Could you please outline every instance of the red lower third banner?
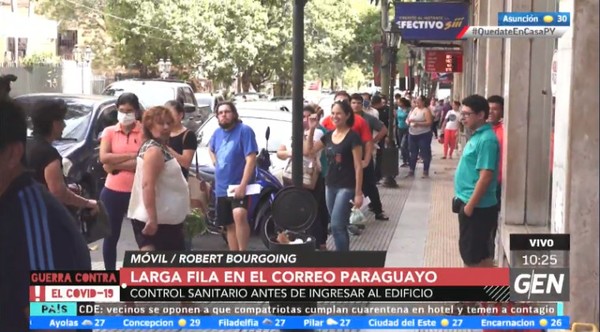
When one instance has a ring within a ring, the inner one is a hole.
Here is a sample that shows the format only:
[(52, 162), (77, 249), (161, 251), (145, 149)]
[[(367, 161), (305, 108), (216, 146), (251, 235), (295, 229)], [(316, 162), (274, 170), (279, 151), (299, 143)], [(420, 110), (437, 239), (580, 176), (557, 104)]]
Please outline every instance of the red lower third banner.
[(418, 268), (155, 268), (147, 267), (145, 268), (124, 268), (120, 270), (119, 280), (121, 285), (132, 286), (302, 286), (365, 286), (369, 287), (378, 286), (509, 286), (509, 270), (505, 268), (437, 268), (432, 269)]
[(29, 289), (29, 294), (30, 302), (100, 302), (119, 302), (121, 289), (119, 286), (96, 286), (74, 285), (48, 285), (44, 286), (36, 285), (32, 285)]

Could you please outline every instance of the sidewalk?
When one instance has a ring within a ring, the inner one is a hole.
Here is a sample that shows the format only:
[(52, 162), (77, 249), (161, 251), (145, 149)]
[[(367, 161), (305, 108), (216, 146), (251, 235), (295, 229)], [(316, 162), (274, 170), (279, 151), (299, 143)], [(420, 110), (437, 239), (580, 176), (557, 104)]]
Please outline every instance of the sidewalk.
[[(453, 177), (458, 159), (456, 154), (454, 160), (441, 160), (442, 147), (435, 139), (432, 143), (433, 157), (429, 179), (421, 179), (422, 164), (417, 165), (416, 177), (413, 179), (405, 178), (408, 168), (401, 168), (397, 178), (398, 188), (379, 188), (384, 209), (390, 218), (390, 221), (378, 221), (371, 215), (362, 234), (358, 236), (351, 236), (351, 250), (387, 250), (386, 267), (462, 267), (457, 245), (458, 233), (456, 217), (451, 211), (451, 199), (453, 195)], [(124, 222), (118, 248), (118, 268), (122, 265), (124, 250), (137, 250), (129, 222)], [(224, 242), (219, 236), (204, 235), (193, 240), (194, 248), (198, 250), (227, 250)], [(91, 252), (94, 269), (103, 269), (101, 243), (97, 243), (97, 249)], [(265, 250), (259, 238), (255, 237), (250, 242), (250, 250)], [(328, 247), (333, 250), (333, 242), (331, 237), (328, 241)], [(357, 306), (365, 306), (369, 303), (356, 303)]]
[[(422, 164), (417, 165), (416, 176), (408, 199), (401, 214), (386, 257), (386, 267), (464, 267), (458, 249), (458, 232), (457, 217), (451, 210), (451, 200), (454, 195), (453, 182), (455, 170), (460, 156), (456, 151), (453, 159), (442, 160), (443, 150), (441, 144), (434, 140), (432, 144), (433, 159), (430, 168), (430, 179), (421, 179)], [(374, 332), (382, 330), (360, 330), (364, 332)], [(470, 331), (468, 330), (445, 330), (449, 331)], [(402, 330), (406, 331), (420, 331), (418, 330)]]

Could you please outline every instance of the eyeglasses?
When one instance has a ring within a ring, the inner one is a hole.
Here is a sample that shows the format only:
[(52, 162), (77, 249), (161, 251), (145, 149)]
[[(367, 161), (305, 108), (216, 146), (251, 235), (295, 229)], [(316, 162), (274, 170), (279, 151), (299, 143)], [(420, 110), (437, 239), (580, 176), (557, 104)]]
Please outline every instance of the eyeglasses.
[(463, 117), (470, 117), (472, 115), (476, 113), (473, 112), (460, 112), (460, 115)]

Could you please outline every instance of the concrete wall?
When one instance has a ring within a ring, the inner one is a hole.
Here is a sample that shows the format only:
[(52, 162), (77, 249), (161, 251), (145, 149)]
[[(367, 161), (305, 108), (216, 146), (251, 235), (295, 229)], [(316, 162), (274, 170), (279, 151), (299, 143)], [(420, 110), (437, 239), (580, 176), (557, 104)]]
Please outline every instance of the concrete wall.
[(32, 68), (14, 67), (0, 67), (0, 75), (12, 74), (18, 77), (17, 81), (11, 84), (12, 89), (11, 94), (13, 96), (36, 92), (43, 93), (58, 92), (62, 92), (62, 79), (63, 75), (61, 66), (36, 66)]
[(92, 89), (99, 84), (94, 84), (95, 80), (90, 65), (82, 66), (77, 64), (73, 61), (64, 61), (60, 66), (35, 66), (31, 68), (17, 67), (0, 67), (0, 74), (12, 74), (17, 76), (18, 80), (11, 85), (12, 87), (11, 95), (14, 96), (31, 93), (47, 93), (56, 92), (72, 94), (88, 94), (99, 93), (98, 89)]
[(600, 320), (599, 289), (598, 273), (599, 269), (599, 219), (598, 190), (599, 140), (598, 63), (598, 32), (599, 26), (598, 15), (599, 5), (597, 0), (560, 0), (560, 11), (571, 12), (571, 31), (558, 41), (558, 61), (554, 150), (552, 219), (553, 231), (571, 233), (570, 269), (570, 302), (565, 305), (565, 314), (570, 316), (572, 322), (593, 323), (598, 325)]
[[(560, 11), (571, 12), (572, 27), (567, 34), (557, 41), (553, 39), (486, 39), (484, 53), (480, 46), (484, 44), (479, 40), (475, 48), (469, 41), (465, 42), (465, 75), (455, 78), (455, 84), (460, 84), (452, 94), (462, 97), (474, 93), (488, 95), (501, 94), (505, 99), (503, 181), (503, 195), (497, 256), (502, 267), (510, 263), (507, 258), (509, 233), (571, 233), (570, 267), (571, 271), (570, 302), (565, 304), (566, 312), (574, 322), (599, 324), (598, 274), (599, 263), (598, 152), (599, 141), (598, 66), (598, 0), (560, 0)], [(556, 1), (540, 0), (488, 1), (484, 6), (477, 4), (474, 8), (477, 22), (495, 25), (498, 11), (525, 12), (529, 11), (546, 12), (556, 11)], [(551, 70), (552, 57), (557, 43), (558, 71), (554, 120), (552, 116)], [(550, 164), (550, 139), (554, 122), (553, 164)]]
[(10, 31), (6, 26), (2, 27), (2, 22), (9, 26), (13, 25), (19, 27), (19, 38), (27, 37), (27, 41), (26, 56), (30, 56), (36, 54), (47, 54), (56, 55), (57, 49), (57, 39), (58, 35), (57, 22), (45, 18), (45, 17), (33, 14), (29, 17), (29, 9), (26, 7), (19, 6), (15, 14), (12, 13), (9, 5), (0, 6), (0, 22), (0, 55), (2, 58), (0, 62), (4, 62), (4, 57), (5, 51), (10, 51), (14, 55), (15, 48), (8, 49), (8, 38), (12, 37)]

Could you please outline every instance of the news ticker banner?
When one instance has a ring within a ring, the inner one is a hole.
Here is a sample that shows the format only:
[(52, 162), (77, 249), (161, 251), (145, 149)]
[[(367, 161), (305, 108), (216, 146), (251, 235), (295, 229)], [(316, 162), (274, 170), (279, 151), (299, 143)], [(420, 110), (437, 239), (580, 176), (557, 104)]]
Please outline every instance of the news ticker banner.
[(444, 315), (515, 316), (562, 316), (563, 314), (557, 303), (511, 303), (481, 302), (475, 304), (439, 303), (383, 303), (373, 302), (369, 303), (361, 302), (323, 302), (315, 305), (293, 304), (277, 304), (250, 302), (241, 303), (237, 302), (193, 302), (182, 305), (180, 303), (140, 302), (134, 304), (128, 303), (50, 302), (31, 302), (30, 307), (30, 315), (55, 317), (66, 316), (147, 316), (151, 315), (162, 316), (208, 316), (268, 316), (272, 315), (283, 316), (293, 315), (304, 316), (359, 316), (363, 315), (380, 316), (440, 316)]
[(457, 36), (457, 39), (474, 38), (560, 38), (570, 29), (571, 21), (570, 12), (502, 12), (498, 14), (498, 26), (465, 26)]
[(194, 330), (218, 329), (223, 330), (258, 329), (277, 329), (281, 330), (296, 329), (318, 329), (323, 328), (340, 330), (355, 329), (379, 329), (383, 330), (426, 329), (492, 329), (496, 330), (509, 329), (531, 329), (560, 330), (569, 329), (570, 324), (569, 317), (563, 316), (447, 316), (416, 317), (362, 316), (227, 316), (214, 317), (196, 316), (192, 317), (174, 316), (112, 316), (80, 317), (30, 317), (30, 329), (60, 329), (69, 330), (82, 329), (157, 330), (164, 330), (178, 328)]
[(295, 253), (249, 252), (243, 253), (219, 252), (126, 252), (125, 268), (118, 271), (35, 271), (30, 274), (30, 302), (68, 302), (79, 301), (102, 302), (137, 301), (263, 301), (267, 300), (290, 301), (415, 301), (567, 301), (569, 296), (568, 252), (570, 248), (569, 234), (511, 234), (511, 268), (384, 268), (385, 252), (349, 252)]

